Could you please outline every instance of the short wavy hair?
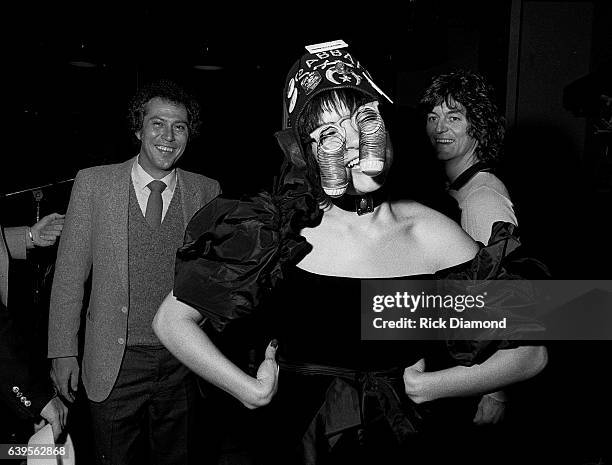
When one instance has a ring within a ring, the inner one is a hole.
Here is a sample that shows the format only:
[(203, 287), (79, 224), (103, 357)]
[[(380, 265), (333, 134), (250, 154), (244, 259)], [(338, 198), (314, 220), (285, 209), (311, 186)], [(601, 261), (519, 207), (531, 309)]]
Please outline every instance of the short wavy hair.
[(419, 110), (425, 116), (435, 107), (445, 102), (449, 108), (457, 108), (457, 103), (463, 107), (469, 124), (467, 133), (478, 142), (475, 152), (476, 156), (480, 161), (494, 163), (498, 161), (502, 154), (504, 134), (504, 118), (500, 115), (495, 101), (494, 90), (487, 82), (483, 76), (475, 72), (467, 70), (459, 70), (446, 74), (442, 74), (434, 77), (431, 83), (425, 90), (419, 102)]
[(147, 84), (140, 88), (130, 102), (127, 116), (129, 128), (132, 133), (139, 131), (142, 127), (147, 104), (151, 99), (156, 98), (178, 105), (182, 105), (186, 108), (188, 119), (187, 123), (189, 132), (189, 137), (192, 138), (198, 137), (201, 125), (200, 114), (200, 106), (198, 101), (184, 89), (174, 82), (166, 79), (162, 79)]

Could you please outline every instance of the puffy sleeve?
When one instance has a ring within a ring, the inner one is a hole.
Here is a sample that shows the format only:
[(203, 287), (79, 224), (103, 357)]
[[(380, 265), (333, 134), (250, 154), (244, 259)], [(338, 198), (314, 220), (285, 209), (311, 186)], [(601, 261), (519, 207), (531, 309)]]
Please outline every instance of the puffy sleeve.
[(216, 331), (221, 332), (232, 322), (252, 314), (257, 308), (263, 296), (272, 289), (283, 276), (287, 266), (299, 262), (312, 248), (299, 233), (303, 227), (313, 226), (319, 222), (322, 214), (306, 179), (299, 175), (299, 167), (289, 164), (285, 168), (282, 178), (272, 193), (264, 192), (238, 198), (219, 196), (201, 209), (192, 219), (187, 227), (184, 244), (177, 252), (175, 271), (174, 295), (179, 300), (197, 309), (209, 322)]
[(491, 237), (487, 246), (483, 246), (475, 257), (470, 261), (435, 273), (438, 280), (438, 292), (444, 295), (477, 295), (486, 296), (484, 308), (477, 310), (467, 310), (457, 315), (467, 322), (483, 319), (497, 320), (506, 319), (506, 328), (465, 329), (461, 328), (446, 331), (446, 343), (451, 357), (458, 363), (466, 366), (481, 363), (498, 350), (515, 348), (521, 345), (539, 345), (533, 336), (544, 329), (541, 323), (534, 317), (536, 304), (539, 297), (530, 280), (551, 278), (546, 266), (538, 260), (525, 254), (517, 235), (517, 227), (511, 223), (497, 222), (493, 224)]

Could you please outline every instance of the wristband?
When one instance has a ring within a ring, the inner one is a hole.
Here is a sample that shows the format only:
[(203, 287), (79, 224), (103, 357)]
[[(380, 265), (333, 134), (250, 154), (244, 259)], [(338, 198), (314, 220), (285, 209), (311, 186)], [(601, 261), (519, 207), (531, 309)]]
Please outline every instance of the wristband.
[(27, 230), (28, 236), (33, 246), (34, 245), (35, 245), (33, 236), (32, 232), (31, 227), (27, 227)]

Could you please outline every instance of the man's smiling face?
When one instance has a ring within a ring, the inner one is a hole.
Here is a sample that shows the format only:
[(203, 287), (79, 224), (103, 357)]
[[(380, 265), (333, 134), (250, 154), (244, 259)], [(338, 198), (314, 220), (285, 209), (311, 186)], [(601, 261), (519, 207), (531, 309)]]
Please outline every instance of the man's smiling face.
[(186, 149), (189, 134), (187, 109), (183, 106), (175, 104), (156, 97), (147, 102), (142, 127), (135, 135), (141, 141), (139, 163), (146, 172), (156, 179), (163, 178), (172, 170)]
[(449, 108), (444, 100), (441, 104), (433, 108), (427, 115), (426, 127), (426, 131), (432, 145), (436, 151), (438, 159), (445, 161), (472, 155), (476, 146), (477, 141), (468, 134), (469, 122), (466, 117), (464, 107), (459, 103), (455, 101), (453, 107)]

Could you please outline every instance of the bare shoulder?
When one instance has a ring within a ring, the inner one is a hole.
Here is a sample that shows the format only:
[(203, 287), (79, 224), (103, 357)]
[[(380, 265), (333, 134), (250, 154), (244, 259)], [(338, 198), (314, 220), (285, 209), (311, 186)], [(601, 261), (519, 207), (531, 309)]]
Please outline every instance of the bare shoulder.
[(448, 217), (441, 213), (416, 201), (406, 200), (391, 202), (391, 208), (395, 216), (401, 221), (413, 221), (418, 229), (423, 229), (430, 228), (443, 230), (440, 232), (449, 231), (456, 231), (463, 232), (458, 224)]
[(472, 259), (479, 249), (477, 244), (463, 230), (456, 222), (443, 214), (418, 202), (404, 200), (392, 203), (392, 209), (396, 215), (406, 221), (410, 222), (412, 226), (411, 230), (415, 238), (421, 245), (428, 255), (436, 260), (440, 270)]

